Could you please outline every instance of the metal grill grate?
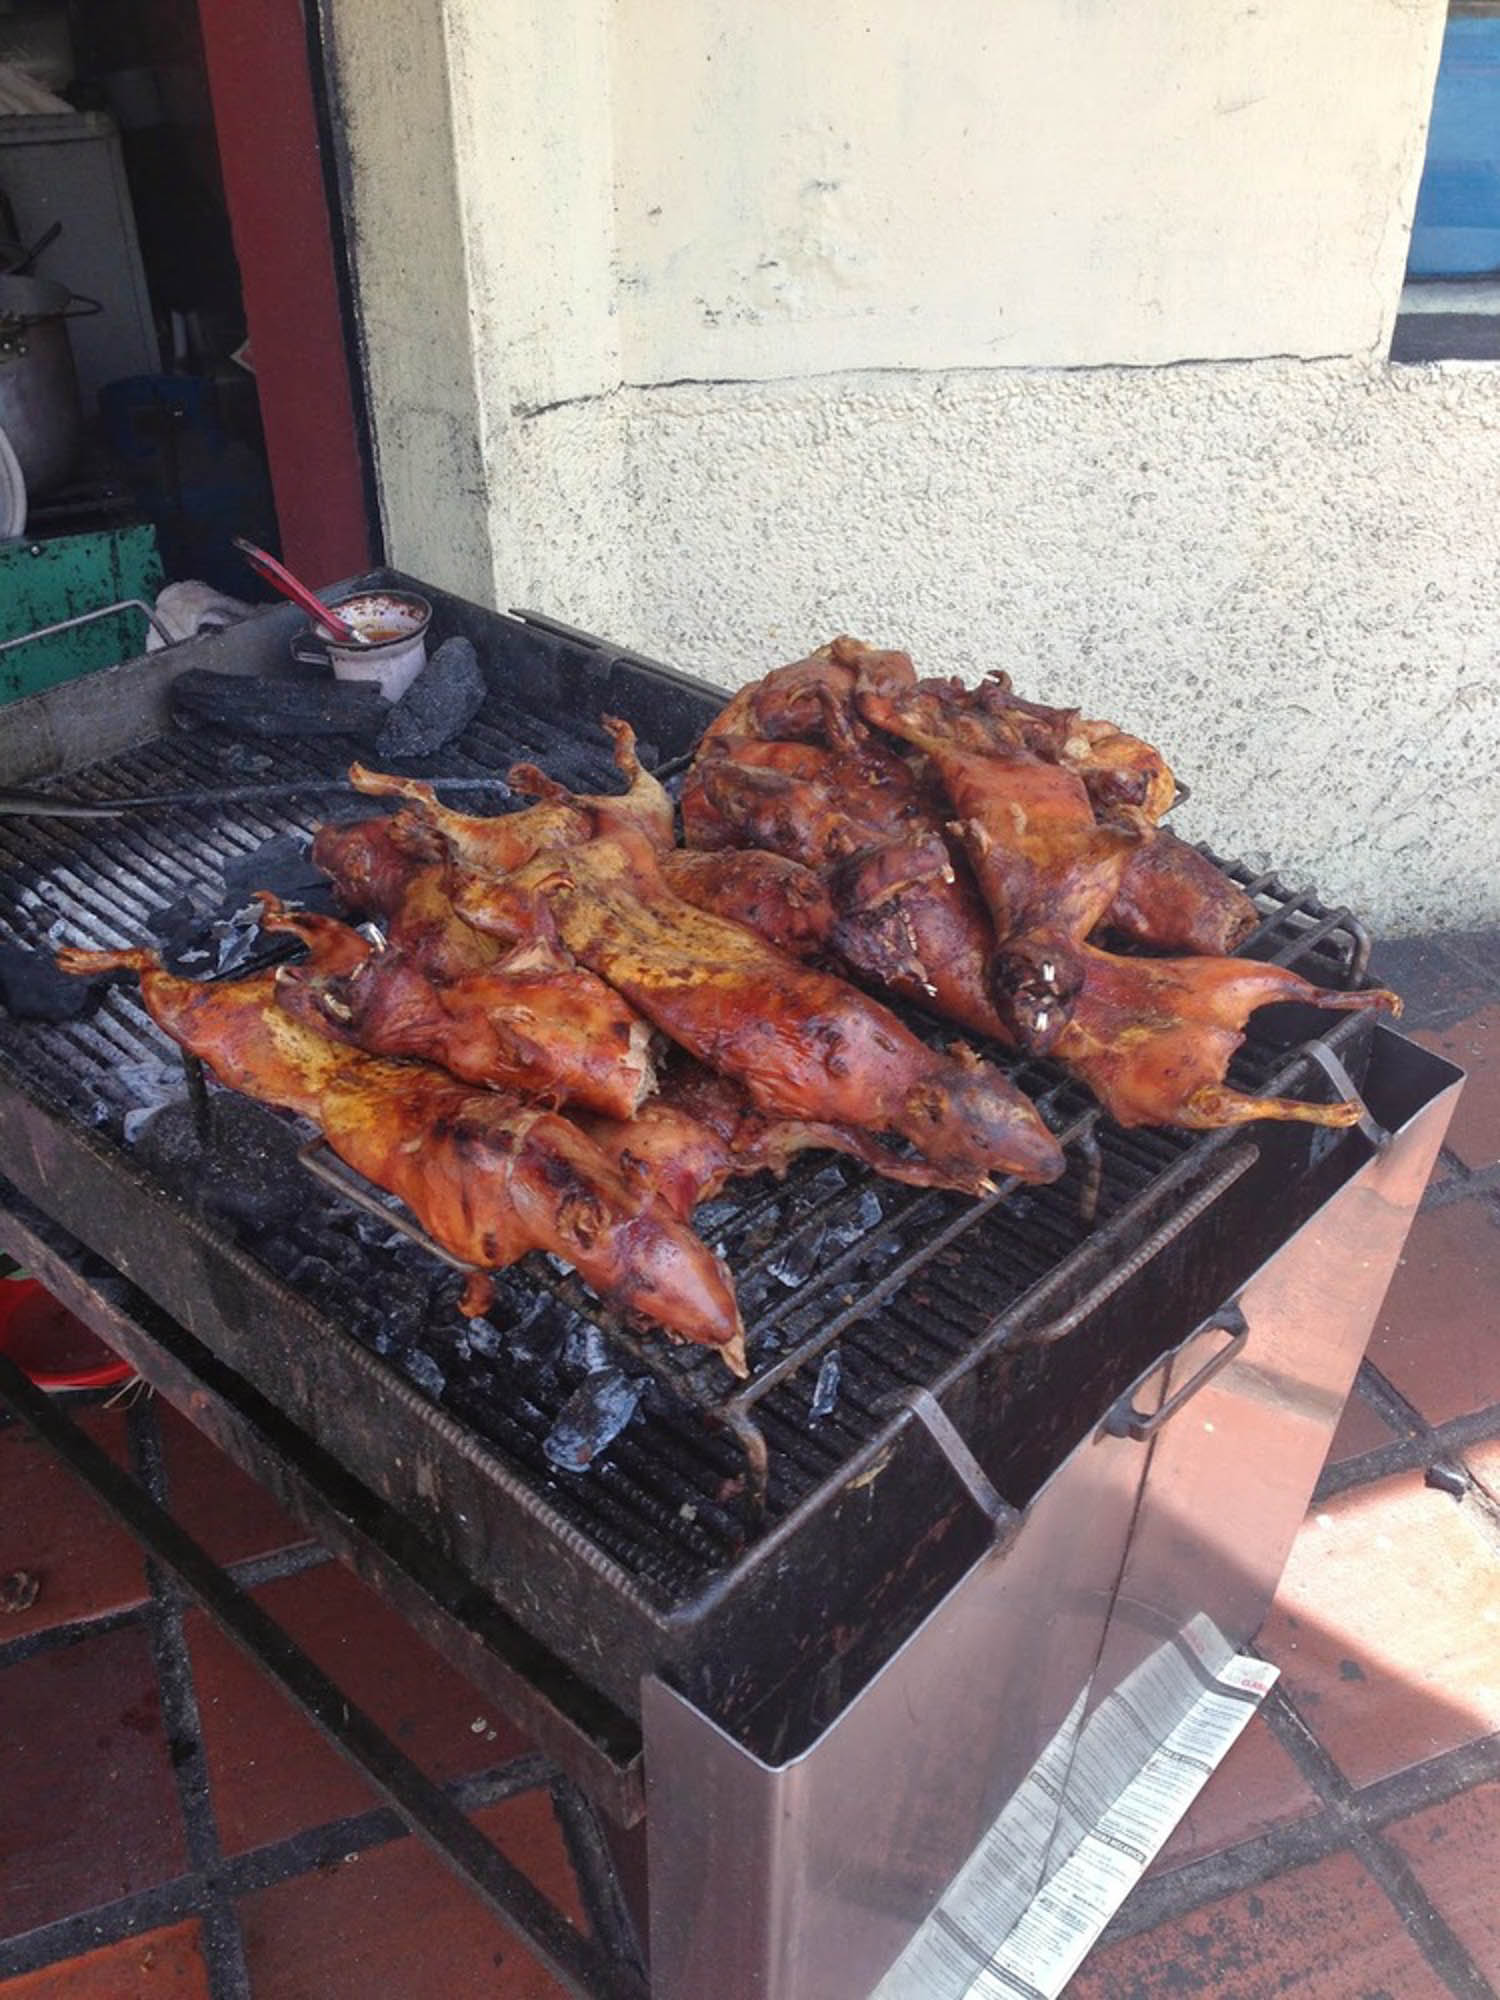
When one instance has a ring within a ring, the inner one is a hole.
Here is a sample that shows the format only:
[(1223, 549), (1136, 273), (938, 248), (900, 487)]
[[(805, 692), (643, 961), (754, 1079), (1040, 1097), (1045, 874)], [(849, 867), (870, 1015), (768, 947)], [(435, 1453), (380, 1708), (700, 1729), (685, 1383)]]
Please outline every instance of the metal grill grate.
[[(1215, 1142), (1181, 1133), (1123, 1133), (1099, 1119), (1085, 1093), (1046, 1067), (987, 1050), (1029, 1090), (1070, 1149), (1068, 1175), (1052, 1188), (1004, 1191), (982, 1202), (894, 1185), (832, 1156), (803, 1156), (782, 1183), (745, 1182), (699, 1212), (699, 1229), (731, 1262), (745, 1314), (756, 1377), (737, 1389), (712, 1354), (626, 1334), (606, 1321), (582, 1285), (538, 1255), (501, 1278), (489, 1318), (470, 1325), (455, 1310), (460, 1279), (382, 1221), (310, 1179), (294, 1220), (263, 1229), (215, 1222), (317, 1307), (339, 1321), (527, 1477), (598, 1549), (672, 1596), (694, 1588), (745, 1549), (748, 1492), (763, 1500), (759, 1528), (784, 1520), (880, 1430), (896, 1396), (938, 1383), (1070, 1258), (1148, 1200), (1168, 1202)], [(186, 894), (222, 886), (223, 872), (274, 839), (307, 838), (321, 821), (370, 811), (345, 789), (300, 797), (170, 809), (111, 822), (0, 819), (0, 939), (38, 949), (65, 941), (108, 946), (140, 943), (158, 913)], [(133, 987), (113, 987), (90, 1018), (45, 1027), (0, 1019), (0, 1065), (74, 1119), (125, 1145), (127, 1117), (141, 1111), (143, 1080), (176, 1052), (145, 1015)], [(337, 780), (359, 747), (339, 739), (280, 745), (247, 766), (245, 748), (214, 729), (159, 740), (74, 775), (62, 789), (71, 797), (102, 797), (253, 781)], [(494, 778), (496, 793), (473, 809), (499, 809), (509, 798), (501, 776), (514, 760), (530, 757), (579, 791), (608, 790), (614, 782), (606, 738), (590, 724), (558, 725), (511, 698), (493, 697), (443, 765), (445, 775)], [(1265, 916), (1248, 950), (1300, 966), (1326, 985), (1361, 977), (1369, 943), (1350, 917), (1269, 876), (1232, 868)], [(649, 1374), (639, 1413), (585, 1475), (560, 1472), (546, 1445), (570, 1397), (601, 1357)], [(1250, 1042), (1232, 1072), (1238, 1086), (1262, 1089), (1286, 1061), (1277, 1049)], [(952, 1028), (913, 1020), (919, 1031), (948, 1038)]]

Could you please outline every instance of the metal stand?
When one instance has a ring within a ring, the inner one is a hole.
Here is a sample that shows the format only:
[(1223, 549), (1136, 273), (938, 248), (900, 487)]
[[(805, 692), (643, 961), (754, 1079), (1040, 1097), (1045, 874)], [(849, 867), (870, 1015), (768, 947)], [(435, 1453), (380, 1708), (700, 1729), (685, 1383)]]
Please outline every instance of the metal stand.
[(417, 1833), (504, 1924), (521, 1935), (569, 1992), (584, 2000), (648, 2000), (642, 1952), (593, 1806), (564, 1773), (539, 1754), (522, 1757), (500, 1774), (499, 1797), (545, 1785), (552, 1791), (591, 1933), (585, 1936), (476, 1828), (453, 1793), (436, 1785), (333, 1683), (227, 1572), (212, 1560), (144, 1487), (122, 1470), (11, 1363), (0, 1357), (0, 1404), (28, 1424), (149, 1554), (361, 1773), (412, 1832)]

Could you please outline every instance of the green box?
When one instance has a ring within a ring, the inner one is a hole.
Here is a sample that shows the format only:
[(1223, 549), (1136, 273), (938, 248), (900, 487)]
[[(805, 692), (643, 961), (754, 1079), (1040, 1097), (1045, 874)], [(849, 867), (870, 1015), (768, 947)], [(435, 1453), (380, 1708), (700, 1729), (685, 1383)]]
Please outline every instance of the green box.
[[(93, 533), (0, 541), (0, 642), (133, 597), (153, 604), (163, 578), (154, 525), (142, 524)], [(137, 655), (146, 649), (147, 623), (139, 611), (126, 611), (75, 630), (0, 652), (0, 705), (87, 672)]]

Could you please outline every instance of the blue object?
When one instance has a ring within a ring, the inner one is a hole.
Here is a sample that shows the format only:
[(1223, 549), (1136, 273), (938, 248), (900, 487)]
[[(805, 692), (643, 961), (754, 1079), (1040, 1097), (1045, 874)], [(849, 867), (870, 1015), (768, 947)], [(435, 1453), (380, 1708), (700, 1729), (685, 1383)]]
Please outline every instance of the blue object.
[(260, 595), (231, 542), (238, 533), (275, 546), (275, 515), (265, 466), (253, 450), (225, 434), (212, 384), (205, 378), (183, 375), (122, 377), (99, 391), (99, 405), (107, 441), (122, 463), (137, 509), (154, 525), (167, 575), (175, 579), (197, 578), (235, 597)]
[(1500, 15), (1457, 15), (1448, 20), (1435, 90), (1426, 164), (1419, 192), (1409, 254), (1409, 278), (1474, 276), (1500, 272)]
[(221, 450), (225, 439), (204, 378), (181, 375), (125, 377), (106, 384), (99, 392), (99, 405), (109, 443), (122, 458), (135, 462), (153, 461), (176, 447), (171, 432), (197, 436), (214, 452)]

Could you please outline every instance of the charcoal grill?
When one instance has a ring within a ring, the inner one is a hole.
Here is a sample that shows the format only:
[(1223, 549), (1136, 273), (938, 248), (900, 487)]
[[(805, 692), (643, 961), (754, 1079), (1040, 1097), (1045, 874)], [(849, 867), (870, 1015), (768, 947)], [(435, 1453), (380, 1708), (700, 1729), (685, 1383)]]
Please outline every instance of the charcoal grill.
[[(673, 2000), (715, 1992), (835, 2000), (868, 1994), (1046, 1743), (1087, 1732), (1101, 1700), (1147, 1656), (1204, 1618), (1227, 1655), (1259, 1626), (1450, 1112), (1458, 1074), (1379, 1023), (1285, 1006), (1259, 1015), (1231, 1078), (1241, 1088), (1313, 1096), (1362, 1088), (1371, 1117), (1350, 1133), (1270, 1124), (1230, 1134), (1122, 1133), (1057, 1071), (999, 1055), (1068, 1149), (1061, 1182), (974, 1200), (882, 1183), (848, 1161), (803, 1157), (783, 1182), (739, 1185), (698, 1218), (734, 1268), (750, 1337), (753, 1379), (736, 1386), (711, 1354), (628, 1333), (542, 1257), (503, 1275), (487, 1320), (469, 1327), (455, 1310), (461, 1280), (341, 1186), (302, 1172), (294, 1214), (232, 1214), (194, 1199), (195, 1178), (132, 1144), (143, 1086), (174, 1053), (123, 987), (86, 1017), (49, 1026), (0, 1020), (0, 1128), (8, 1186), (0, 1237), (176, 1402), (382, 1587), (625, 1826), (646, 1819), (653, 1993)], [(370, 809), (337, 787), (356, 742), (242, 746), (218, 731), (169, 728), (169, 681), (190, 666), (244, 674), (284, 673), (300, 614), (278, 607), (230, 630), (39, 695), (8, 710), (0, 781), (86, 798), (235, 789), (232, 803), (187, 803), (114, 821), (0, 818), (0, 941), (135, 944), (161, 912), (273, 840)], [(491, 695), (440, 771), (476, 784), (475, 810), (510, 804), (502, 774), (526, 757), (583, 791), (612, 784), (602, 713), (633, 722), (647, 763), (670, 776), (723, 698), (710, 687), (541, 617), (493, 615), (391, 571), (359, 581), (429, 597), (437, 640), (460, 631), (475, 643)], [(1363, 980), (1369, 941), (1349, 913), (1234, 865), (1263, 920), (1245, 948), (1334, 986)], [(547, 1448), (570, 1397), (602, 1361), (643, 1382), (637, 1415), (585, 1472), (562, 1471)], [(1051, 1849), (1015, 1886), (1023, 1900), (1053, 1864)]]

